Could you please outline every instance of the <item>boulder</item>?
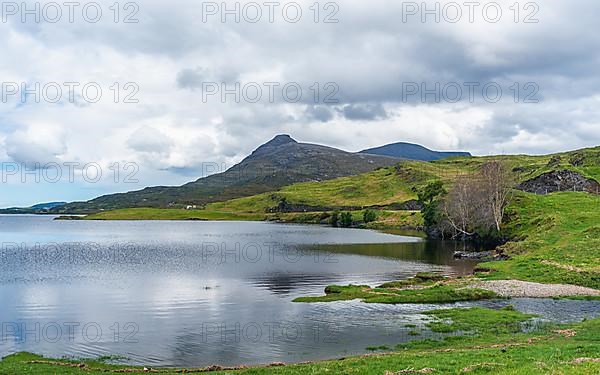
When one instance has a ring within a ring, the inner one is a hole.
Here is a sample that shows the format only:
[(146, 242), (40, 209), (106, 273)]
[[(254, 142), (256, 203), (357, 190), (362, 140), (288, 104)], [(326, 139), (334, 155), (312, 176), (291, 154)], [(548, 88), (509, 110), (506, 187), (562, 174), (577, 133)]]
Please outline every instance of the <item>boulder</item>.
[(579, 173), (568, 170), (562, 170), (545, 173), (533, 179), (521, 183), (517, 188), (520, 190), (540, 195), (563, 191), (577, 191), (598, 194), (600, 193), (600, 183), (593, 179), (587, 178)]

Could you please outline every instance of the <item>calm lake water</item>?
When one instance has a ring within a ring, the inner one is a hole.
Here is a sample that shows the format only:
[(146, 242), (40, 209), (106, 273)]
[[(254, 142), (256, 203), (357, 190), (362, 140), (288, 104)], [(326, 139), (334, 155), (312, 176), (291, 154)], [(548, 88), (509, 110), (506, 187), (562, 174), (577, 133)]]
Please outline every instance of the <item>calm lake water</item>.
[[(0, 240), (2, 247), (0, 262), (0, 355), (21, 351), (30, 351), (50, 356), (98, 357), (114, 355), (117, 362), (158, 366), (203, 366), (213, 364), (231, 365), (314, 360), (364, 353), (367, 346), (392, 345), (434, 335), (425, 330), (415, 338), (406, 324), (424, 325), (427, 319), (421, 312), (440, 306), (426, 305), (373, 305), (353, 301), (324, 304), (300, 304), (290, 302), (297, 296), (322, 294), (325, 285), (356, 283), (374, 285), (387, 281), (407, 278), (422, 270), (454, 275), (470, 273), (475, 263), (453, 259), (452, 253), (459, 245), (364, 230), (248, 222), (114, 222), (53, 221), (51, 216), (0, 216)], [(523, 311), (540, 314), (551, 320), (579, 319), (600, 313), (599, 302), (584, 302), (520, 299), (509, 302)], [(496, 307), (508, 301), (451, 305), (456, 306), (484, 305)]]

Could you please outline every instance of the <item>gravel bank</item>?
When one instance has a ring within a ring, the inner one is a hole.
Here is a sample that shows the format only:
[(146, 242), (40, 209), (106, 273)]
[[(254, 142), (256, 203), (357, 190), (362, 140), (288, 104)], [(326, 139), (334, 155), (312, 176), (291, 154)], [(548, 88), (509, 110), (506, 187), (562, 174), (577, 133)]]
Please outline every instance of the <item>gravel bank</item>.
[(494, 280), (492, 281), (479, 281), (475, 282), (470, 286), (478, 288), (492, 291), (503, 297), (514, 297), (545, 298), (575, 296), (600, 296), (600, 291), (593, 289), (579, 286), (562, 284), (544, 284), (514, 280)]

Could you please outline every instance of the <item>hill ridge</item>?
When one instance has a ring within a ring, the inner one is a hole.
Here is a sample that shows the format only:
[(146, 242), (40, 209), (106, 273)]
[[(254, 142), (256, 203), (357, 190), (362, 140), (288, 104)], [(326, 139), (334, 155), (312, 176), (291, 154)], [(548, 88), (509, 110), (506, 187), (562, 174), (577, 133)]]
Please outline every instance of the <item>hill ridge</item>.
[(161, 186), (149, 187), (141, 190), (125, 193), (105, 195), (86, 202), (75, 202), (53, 209), (54, 213), (90, 213), (119, 208), (152, 207), (173, 207), (189, 205), (199, 205), (253, 195), (275, 190), (284, 186), (299, 182), (322, 181), (369, 172), (379, 168), (396, 164), (400, 159), (388, 156), (354, 153), (323, 145), (298, 142), (286, 134), (279, 134), (269, 141), (261, 145), (239, 163), (233, 166), (224, 172), (198, 179), (180, 186), (172, 187)]
[(433, 161), (451, 157), (468, 157), (472, 156), (471, 153), (458, 151), (435, 151), (427, 148), (421, 145), (405, 142), (397, 142), (382, 146), (368, 149), (359, 152), (362, 153), (376, 155), (388, 156), (412, 160)]

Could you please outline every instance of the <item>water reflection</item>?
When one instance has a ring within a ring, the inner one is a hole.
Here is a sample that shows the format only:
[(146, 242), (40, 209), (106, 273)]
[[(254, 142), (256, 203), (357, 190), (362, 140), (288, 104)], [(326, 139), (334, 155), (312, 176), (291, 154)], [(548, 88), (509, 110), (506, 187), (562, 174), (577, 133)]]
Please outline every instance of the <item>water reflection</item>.
[[(55, 222), (47, 217), (0, 217), (0, 240), (3, 244), (0, 262), (0, 319), (3, 339), (0, 343), (0, 355), (21, 351), (31, 351), (50, 356), (96, 357), (103, 355), (122, 355), (127, 363), (157, 366), (203, 366), (213, 364), (234, 365), (315, 360), (364, 353), (367, 346), (388, 345), (435, 336), (424, 328), (427, 317), (422, 312), (437, 307), (432, 305), (374, 305), (351, 301), (322, 304), (297, 304), (290, 301), (297, 296), (321, 293), (328, 284), (374, 284), (409, 277), (422, 270), (452, 275), (469, 273), (475, 263), (453, 259), (454, 244), (360, 230), (260, 223), (166, 222)], [(598, 312), (598, 302), (546, 303), (535, 302), (516, 302), (527, 312), (546, 311), (550, 320)], [(412, 335), (408, 326), (418, 326), (419, 336)], [(58, 327), (63, 331), (59, 339), (51, 335)], [(76, 324), (73, 334), (67, 335), (69, 324)], [(485, 302), (491, 306), (507, 302)]]
[[(312, 247), (312, 249), (334, 254), (353, 254), (386, 259), (399, 259), (419, 263), (425, 263), (433, 265), (446, 265), (452, 268), (451, 275), (464, 275), (471, 274), (477, 263), (476, 261), (455, 259), (453, 255), (455, 251), (472, 251), (476, 250), (467, 243), (454, 241), (444, 241), (430, 240), (414, 243), (383, 244), (343, 245), (319, 245)], [(393, 274), (397, 277), (402, 278), (413, 276), (415, 275), (404, 272), (400, 272)]]

